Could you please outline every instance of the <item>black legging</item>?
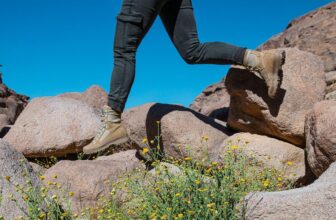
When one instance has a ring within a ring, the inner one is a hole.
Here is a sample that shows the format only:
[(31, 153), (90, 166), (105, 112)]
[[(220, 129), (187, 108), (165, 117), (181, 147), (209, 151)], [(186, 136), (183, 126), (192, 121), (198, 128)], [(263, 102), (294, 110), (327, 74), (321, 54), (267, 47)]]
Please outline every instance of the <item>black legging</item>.
[(191, 0), (123, 0), (121, 11), (117, 18), (117, 24), (114, 42), (114, 67), (111, 80), (109, 98), (109, 106), (122, 113), (134, 80), (136, 51), (143, 38), (150, 28), (159, 13), (159, 15), (173, 43), (184, 60), (189, 64), (242, 64), (244, 54), (247, 49), (220, 42), (200, 43), (199, 41)]

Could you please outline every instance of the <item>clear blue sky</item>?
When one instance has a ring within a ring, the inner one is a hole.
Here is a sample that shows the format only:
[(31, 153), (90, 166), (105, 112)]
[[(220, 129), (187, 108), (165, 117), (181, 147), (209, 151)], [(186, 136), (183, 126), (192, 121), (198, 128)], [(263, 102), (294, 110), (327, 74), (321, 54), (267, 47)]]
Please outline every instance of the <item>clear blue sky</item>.
[[(0, 0), (0, 63), (3, 64), (4, 82), (11, 88), (30, 97), (50, 96), (70, 91), (82, 91), (93, 84), (98, 84), (108, 91), (110, 78), (113, 62), (112, 46), (116, 19), (122, 0)], [(180, 57), (168, 37), (159, 18), (158, 18), (138, 50), (137, 59), (136, 78), (127, 105), (130, 107), (153, 101), (168, 103), (181, 104), (188, 106), (199, 93), (207, 86), (220, 80), (227, 73), (227, 66), (205, 65), (187, 65)], [(222, 41), (250, 48), (255, 48), (273, 35), (284, 30), (290, 20), (330, 2), (330, 0), (217, 0), (193, 0), (194, 10), (198, 27), (199, 36), (201, 41)]]

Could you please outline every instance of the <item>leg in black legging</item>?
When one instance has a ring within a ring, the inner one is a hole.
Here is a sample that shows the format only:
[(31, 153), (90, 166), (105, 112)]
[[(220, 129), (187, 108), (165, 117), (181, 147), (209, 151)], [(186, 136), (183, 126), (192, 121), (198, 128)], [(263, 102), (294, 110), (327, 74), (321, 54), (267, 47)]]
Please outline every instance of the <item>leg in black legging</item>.
[(200, 43), (199, 40), (191, 0), (170, 0), (164, 5), (159, 14), (162, 21), (169, 35), (175, 46), (185, 61), (190, 64), (242, 64), (245, 52), (246, 49), (221, 42)]
[(109, 106), (119, 112), (123, 111), (126, 102), (134, 80), (136, 52), (138, 47), (157, 16), (159, 14), (171, 39), (181, 55), (187, 63), (194, 64), (242, 64), (245, 51), (246, 49), (220, 42), (204, 43), (199, 42), (191, 1), (192, 0), (124, 0), (120, 14), (117, 17), (117, 26), (115, 34), (114, 49), (114, 67), (111, 80), (109, 99)]
[(114, 67), (111, 79), (109, 98), (109, 106), (122, 113), (129, 94), (134, 80), (135, 72), (136, 52), (138, 47), (157, 16), (159, 10), (165, 2), (165, 0), (124, 0), (122, 6), (121, 10), (117, 18), (117, 24), (114, 42)]

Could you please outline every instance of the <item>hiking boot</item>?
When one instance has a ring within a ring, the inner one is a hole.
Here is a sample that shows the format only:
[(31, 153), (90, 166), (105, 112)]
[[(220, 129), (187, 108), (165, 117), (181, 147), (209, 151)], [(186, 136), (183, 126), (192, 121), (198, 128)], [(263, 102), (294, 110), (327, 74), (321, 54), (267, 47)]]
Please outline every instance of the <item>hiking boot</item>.
[(108, 148), (112, 145), (119, 145), (127, 142), (128, 141), (128, 137), (125, 128), (121, 125), (120, 118), (116, 117), (112, 114), (116, 113), (110, 107), (106, 106), (103, 109), (102, 114), (102, 118), (100, 127), (95, 137), (92, 142), (83, 148), (84, 155), (85, 154), (91, 154), (96, 153), (100, 151), (102, 151)]
[(247, 69), (258, 72), (265, 81), (268, 89), (268, 97), (274, 98), (276, 94), (277, 90), (279, 86), (280, 80), (279, 74), (285, 61), (285, 51), (271, 50), (262, 51), (262, 52), (251, 50), (247, 50), (245, 54), (244, 61), (244, 65)]

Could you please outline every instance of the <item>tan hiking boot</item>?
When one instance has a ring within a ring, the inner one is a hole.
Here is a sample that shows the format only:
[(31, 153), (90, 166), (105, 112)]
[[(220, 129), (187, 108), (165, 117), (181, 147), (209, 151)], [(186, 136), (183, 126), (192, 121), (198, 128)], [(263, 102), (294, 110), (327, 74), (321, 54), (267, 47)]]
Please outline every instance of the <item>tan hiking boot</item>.
[(102, 121), (101, 126), (98, 131), (97, 134), (91, 143), (84, 147), (83, 150), (84, 154), (91, 154), (96, 153), (100, 151), (102, 151), (108, 148), (112, 145), (119, 145), (124, 143), (128, 141), (128, 137), (125, 129), (121, 124), (120, 120), (117, 120), (117, 122), (113, 122), (113, 115), (110, 115), (114, 113), (113, 112), (110, 107), (107, 106), (103, 108), (102, 117)]
[(280, 81), (279, 72), (280, 72), (285, 61), (285, 51), (271, 50), (262, 51), (262, 52), (251, 50), (247, 50), (245, 54), (244, 61), (244, 66), (253, 71), (258, 72), (265, 81), (268, 88), (268, 93), (269, 97), (274, 98), (278, 89)]

